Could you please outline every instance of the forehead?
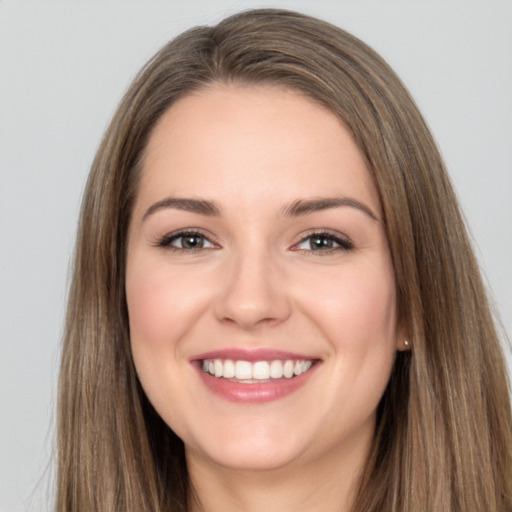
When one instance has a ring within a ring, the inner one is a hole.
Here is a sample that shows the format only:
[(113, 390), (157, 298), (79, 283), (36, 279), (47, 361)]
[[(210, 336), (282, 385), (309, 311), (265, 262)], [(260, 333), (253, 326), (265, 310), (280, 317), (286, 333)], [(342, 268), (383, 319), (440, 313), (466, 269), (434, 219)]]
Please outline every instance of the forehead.
[(270, 86), (214, 85), (184, 97), (171, 106), (158, 122), (150, 138), (144, 157), (140, 195), (150, 195), (156, 200), (158, 195), (214, 196), (221, 201), (231, 195), (261, 204), (261, 197), (271, 197), (294, 200), (295, 196), (356, 195), (376, 210), (380, 211), (380, 203), (364, 157), (354, 142), (349, 132), (333, 113), (300, 93), (279, 87)]

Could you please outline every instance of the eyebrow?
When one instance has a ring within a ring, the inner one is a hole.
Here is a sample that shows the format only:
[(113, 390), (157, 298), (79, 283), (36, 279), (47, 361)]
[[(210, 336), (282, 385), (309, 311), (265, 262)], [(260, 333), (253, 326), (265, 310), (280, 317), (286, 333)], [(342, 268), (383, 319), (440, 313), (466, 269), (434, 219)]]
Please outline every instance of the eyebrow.
[(331, 197), (329, 198), (316, 198), (304, 200), (302, 199), (294, 201), (289, 205), (284, 208), (283, 213), (286, 216), (299, 216), (328, 209), (342, 207), (350, 207), (358, 209), (367, 215), (373, 220), (378, 221), (377, 215), (365, 204), (353, 198), (345, 197)]
[(182, 210), (208, 216), (220, 216), (220, 209), (214, 202), (201, 199), (183, 198), (169, 197), (155, 203), (147, 209), (143, 216), (143, 222), (149, 216), (159, 210), (168, 208)]
[[(345, 197), (331, 197), (325, 198), (301, 199), (294, 201), (285, 207), (282, 211), (283, 215), (289, 217), (296, 217), (328, 209), (342, 207), (350, 207), (358, 209), (377, 222), (378, 218), (370, 208), (363, 203), (353, 198)], [(146, 220), (149, 216), (158, 211), (164, 209), (176, 209), (207, 216), (221, 216), (221, 210), (213, 201), (202, 199), (169, 197), (155, 203), (148, 208), (144, 214), (142, 220)]]

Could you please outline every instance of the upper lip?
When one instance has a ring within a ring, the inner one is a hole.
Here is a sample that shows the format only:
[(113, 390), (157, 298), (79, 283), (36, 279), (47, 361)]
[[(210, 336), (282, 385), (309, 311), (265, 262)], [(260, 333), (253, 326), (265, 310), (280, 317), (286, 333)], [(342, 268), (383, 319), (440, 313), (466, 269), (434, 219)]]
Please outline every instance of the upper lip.
[(222, 349), (206, 352), (193, 357), (191, 360), (220, 359), (241, 360), (250, 362), (261, 361), (284, 360), (314, 360), (318, 358), (302, 354), (291, 352), (273, 349), (260, 348), (256, 349), (249, 349), (232, 348), (228, 349)]

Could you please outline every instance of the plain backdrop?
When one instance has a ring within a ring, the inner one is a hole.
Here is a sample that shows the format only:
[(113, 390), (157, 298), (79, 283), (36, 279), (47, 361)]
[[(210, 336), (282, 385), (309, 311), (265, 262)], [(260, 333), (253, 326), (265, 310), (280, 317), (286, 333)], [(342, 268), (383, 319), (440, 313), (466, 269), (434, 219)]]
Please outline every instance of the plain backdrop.
[(91, 161), (115, 106), (137, 70), (163, 43), (192, 25), (216, 22), (226, 15), (248, 7), (277, 6), (298, 10), (326, 19), (364, 39), (388, 60), (411, 90), (432, 129), (446, 161), (474, 237), (476, 250), (507, 332), (512, 330), (512, 1), (483, 0), (467, 1), (366, 0), (237, 2), (227, 0), (174, 2), (84, 1), (0, 1), (0, 431), (0, 512), (49, 511), (52, 501), (52, 463), (55, 454), (54, 425), (57, 370), (69, 266), (81, 193)]

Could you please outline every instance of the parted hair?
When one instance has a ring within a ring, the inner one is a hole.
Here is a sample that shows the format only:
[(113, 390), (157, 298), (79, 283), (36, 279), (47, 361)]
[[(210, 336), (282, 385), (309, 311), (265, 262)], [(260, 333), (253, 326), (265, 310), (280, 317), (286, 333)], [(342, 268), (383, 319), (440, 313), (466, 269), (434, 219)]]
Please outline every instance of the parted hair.
[(125, 94), (105, 134), (92, 165), (82, 202), (68, 303), (59, 382), (57, 508), (59, 512), (100, 511), (105, 512), (186, 511), (193, 491), (189, 485), (183, 444), (152, 408), (139, 384), (132, 359), (124, 285), (127, 232), (146, 147), (155, 124), (177, 99), (212, 84), (273, 85), (297, 91), (328, 108), (347, 127), (364, 157), (380, 197), (395, 274), (399, 321), (406, 328), (413, 349), (397, 354), (391, 378), (378, 409), (376, 433), (353, 503), (353, 512), (510, 512), (512, 508), (512, 426), (509, 385), (503, 352), (481, 276), (457, 201), (435, 142), (409, 93), (388, 65), (363, 42), (331, 24), (291, 11), (269, 9), (245, 11), (227, 18), (215, 26), (191, 28), (167, 44), (142, 69)]

